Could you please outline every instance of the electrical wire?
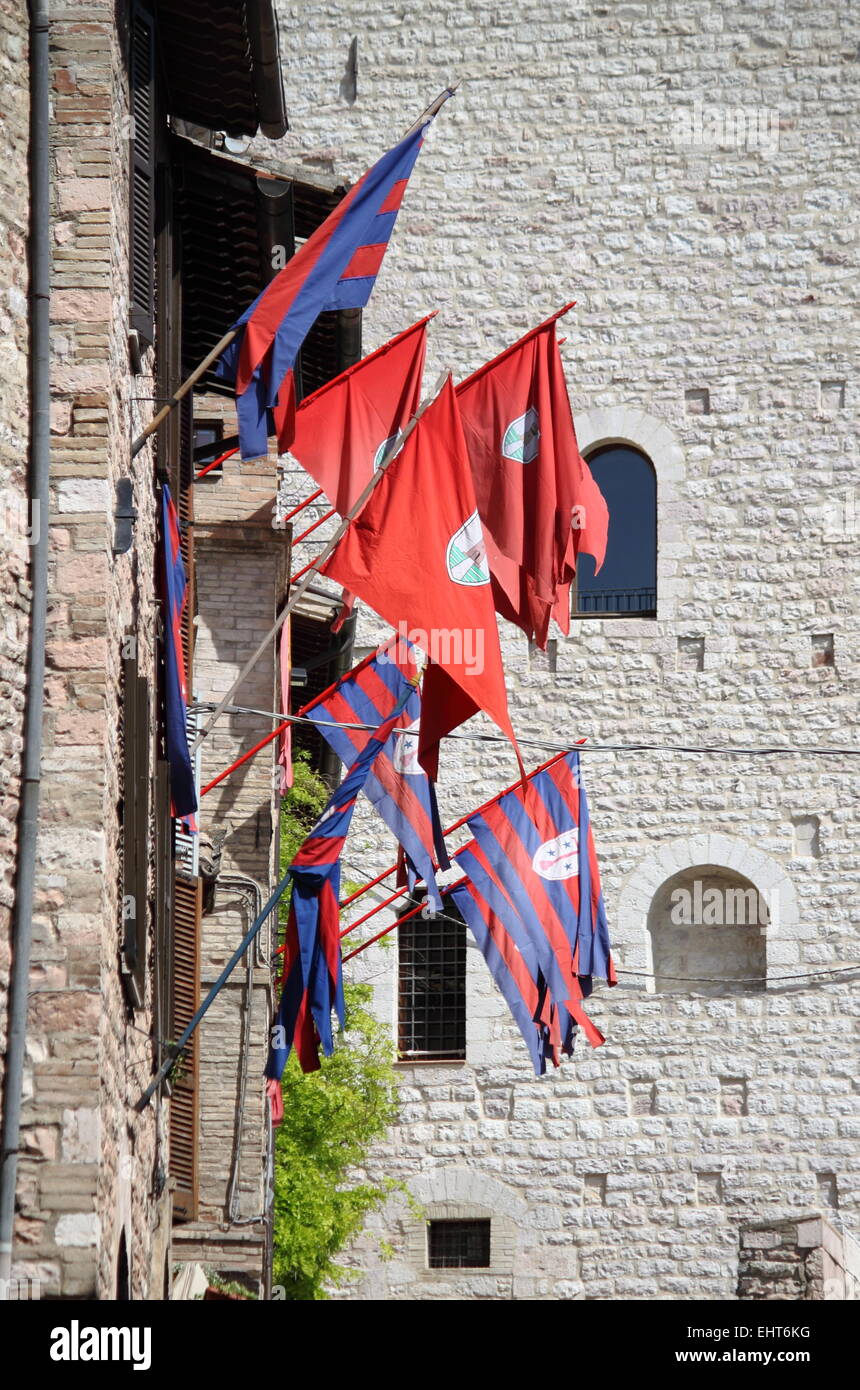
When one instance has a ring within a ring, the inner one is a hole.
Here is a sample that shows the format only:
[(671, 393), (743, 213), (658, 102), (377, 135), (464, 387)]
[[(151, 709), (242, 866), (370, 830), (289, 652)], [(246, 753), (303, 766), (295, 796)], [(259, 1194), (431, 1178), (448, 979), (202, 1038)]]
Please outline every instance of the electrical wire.
[[(788, 975), (770, 975), (754, 977), (685, 977), (645, 971), (616, 969), (616, 974), (648, 979), (670, 980), (674, 982), (699, 983), (710, 983), (726, 985), (741, 984), (767, 984), (775, 986), (791, 980), (824, 978), (860, 971), (860, 961), (818, 971), (809, 971)], [(444, 913), (434, 913), (433, 921), (444, 921), (458, 925), (464, 925), (463, 918)], [(440, 891), (444, 894), (444, 886)]]
[[(753, 746), (706, 744), (702, 745), (643, 743), (597, 743), (589, 741), (574, 748), (571, 742), (558, 742), (547, 739), (518, 738), (519, 745), (548, 749), (553, 751), (606, 752), (667, 752), (671, 753), (751, 756), (768, 756), (794, 754), (809, 756), (860, 756), (860, 748), (841, 746), (829, 747), (817, 745), (786, 745)], [(311, 719), (307, 716), (287, 715), (251, 707), (227, 705), (223, 713), (253, 715), (283, 723), (310, 725), (319, 730), (328, 728), (364, 732), (375, 732), (378, 726), (359, 723)], [(509, 741), (504, 735), (454, 732), (444, 736), (449, 739), (480, 743), (498, 743), (510, 746)], [(217, 707), (213, 702), (202, 702), (190, 707), (189, 712), (200, 710), (210, 712)], [(410, 733), (407, 728), (393, 731), (396, 736)]]

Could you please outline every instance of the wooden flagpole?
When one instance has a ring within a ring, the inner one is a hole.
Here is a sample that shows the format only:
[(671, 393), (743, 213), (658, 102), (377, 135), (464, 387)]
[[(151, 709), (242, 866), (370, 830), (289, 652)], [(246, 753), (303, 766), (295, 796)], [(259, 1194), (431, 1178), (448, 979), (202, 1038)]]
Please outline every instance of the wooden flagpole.
[[(131, 453), (132, 457), (136, 456), (149, 438), (158, 428), (162, 422), (181, 401), (234, 340), (239, 332), (240, 328), (231, 328), (182, 383), (157, 413), (139, 436), (132, 442)], [(447, 88), (424, 110), (419, 117), (409, 128), (401, 139), (405, 138), (434, 117), (448, 98), (455, 93), (460, 84), (456, 83), (452, 86)]]
[(189, 752), (193, 754), (208, 735), (262, 655), (266, 652), (288, 616), (309, 588), (314, 577), (336, 547), (360, 512), (427, 408), (438, 394), (450, 374), (446, 369), (440, 375), (430, 395), (423, 400), (399, 437), (393, 440), (384, 458), (320, 555), (307, 569), (307, 573), (290, 597), (270, 630), (262, 640), (216, 708), (206, 725), (197, 737)]
[(239, 330), (234, 328), (224, 335), (210, 352), (181, 384), (140, 435), (132, 442), (131, 453), (132, 457), (136, 456), (149, 438), (158, 428), (162, 422), (169, 414), (193, 388), (196, 383), (215, 362), (235, 338)]

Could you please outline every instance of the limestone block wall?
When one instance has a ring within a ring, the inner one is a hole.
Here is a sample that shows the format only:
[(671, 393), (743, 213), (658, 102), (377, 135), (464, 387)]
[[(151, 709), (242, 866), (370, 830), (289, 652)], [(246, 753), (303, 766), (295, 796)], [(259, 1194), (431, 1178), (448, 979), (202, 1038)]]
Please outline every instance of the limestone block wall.
[(789, 1222), (752, 1225), (741, 1229), (738, 1298), (750, 1300), (857, 1301), (860, 1276), (860, 1249), (855, 1241), (815, 1214)]
[[(370, 1166), (405, 1180), (427, 1203), (446, 1203), (452, 1171), (504, 1187), (518, 1242), (509, 1276), (515, 1298), (735, 1297), (739, 1224), (817, 1210), (849, 1232), (858, 1225), (858, 1132), (852, 1034), (856, 975), (809, 975), (857, 964), (856, 773), (856, 704), (858, 605), (848, 576), (856, 563), (857, 401), (848, 283), (857, 270), (856, 157), (850, 123), (859, 78), (851, 19), (843, 7), (784, 0), (771, 4), (578, 4), (563, 10), (535, 0), (508, 11), (481, 1), (396, 10), (380, 0), (361, 9), (356, 100), (349, 104), (339, 84), (357, 23), (352, 5), (322, 1), (281, 15), (313, 38), (285, 55), (292, 130), (269, 156), (303, 171), (355, 179), (449, 80), (462, 81), (424, 147), (363, 325), (368, 351), (435, 307), (426, 379), (448, 364), (462, 377), (570, 298), (563, 355), (582, 449), (621, 440), (645, 451), (656, 469), (658, 505), (657, 619), (582, 620), (543, 657), (512, 631), (503, 637), (512, 716), (531, 763), (550, 755), (548, 745), (586, 736), (585, 776), (622, 986), (590, 1004), (608, 1044), (536, 1082), (477, 952), (469, 950), (467, 1064), (401, 1068), (401, 1121)], [(647, 929), (653, 903), (674, 875), (696, 869), (747, 880), (767, 899), (766, 990), (753, 994), (656, 991)], [(498, 1297), (480, 1273), (426, 1271), (408, 1211), (381, 1212), (353, 1255), (361, 1276), (350, 1297)], [(452, 819), (512, 780), (516, 768), (505, 745), (459, 745), (442, 761), (442, 819)], [(389, 839), (368, 813), (357, 819), (349, 871), (380, 869), (393, 858)], [(362, 956), (382, 1016), (394, 1022), (394, 953)], [(369, 619), (358, 637), (365, 650), (386, 630)], [(396, 1246), (393, 1262), (377, 1261), (375, 1232)]]
[(27, 167), (29, 100), (26, 12), (12, 0), (0, 4), (0, 89), (4, 113), (5, 155), (0, 179), (0, 279), (2, 298), (0, 305), (0, 607), (4, 616), (0, 631), (0, 753), (4, 769), (0, 797), (0, 1037), (5, 1036), (9, 962), (9, 937), (14, 888), (29, 606), (29, 543), (33, 523), (26, 504), (26, 473), (29, 442), (27, 375), (28, 329), (27, 295), (28, 171)]
[[(115, 1296), (120, 1245), (124, 1238), (134, 1298), (161, 1297), (167, 1258), (166, 1152), (162, 1118), (153, 1107), (140, 1117), (131, 1108), (151, 1074), (150, 1012), (127, 1010), (120, 977), (120, 721), (122, 638), (136, 636), (141, 673), (149, 675), (154, 728), (155, 520), (152, 453), (146, 449), (131, 463), (129, 442), (151, 410), (152, 371), (132, 377), (128, 355), (128, 106), (124, 7), (94, 1), (52, 8), (52, 381), (51, 560), (42, 802), (24, 1139), (20, 1176), (19, 1262), (22, 1273), (41, 1280), (42, 1293), (82, 1298)], [(138, 514), (132, 550), (118, 558), (112, 554), (115, 481), (131, 474)]]

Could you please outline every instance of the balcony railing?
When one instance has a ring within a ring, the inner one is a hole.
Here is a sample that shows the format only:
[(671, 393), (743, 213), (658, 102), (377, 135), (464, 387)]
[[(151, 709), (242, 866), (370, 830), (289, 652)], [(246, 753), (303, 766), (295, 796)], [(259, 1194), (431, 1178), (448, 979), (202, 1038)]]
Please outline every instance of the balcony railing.
[(646, 587), (645, 588), (588, 590), (577, 594), (575, 599), (574, 616), (626, 615), (651, 616), (656, 615), (656, 587)]

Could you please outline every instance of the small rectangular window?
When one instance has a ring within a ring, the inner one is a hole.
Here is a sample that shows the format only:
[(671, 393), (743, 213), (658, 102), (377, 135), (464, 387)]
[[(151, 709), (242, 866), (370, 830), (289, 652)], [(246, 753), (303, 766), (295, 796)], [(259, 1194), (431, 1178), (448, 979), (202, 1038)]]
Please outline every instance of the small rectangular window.
[(130, 30), (129, 94), (130, 104), (130, 240), (129, 253), (130, 275), (130, 323), (144, 346), (152, 344), (154, 337), (155, 243), (156, 97), (155, 31), (153, 16), (143, 3), (135, 3)]
[(463, 923), (442, 915), (425, 918), (418, 914), (399, 929), (399, 1020), (398, 1055), (400, 1060), (434, 1061), (461, 1060), (465, 1058), (466, 1028), (466, 929)]
[(205, 468), (205, 479), (214, 480), (223, 477), (223, 462), (214, 467), (210, 466), (223, 450), (216, 447), (223, 441), (223, 421), (219, 419), (209, 420), (195, 420), (193, 428), (193, 446), (195, 472), (198, 479)]
[(430, 1268), (488, 1268), (490, 1264), (491, 1242), (491, 1219), (470, 1220), (436, 1220), (428, 1222), (428, 1264)]

